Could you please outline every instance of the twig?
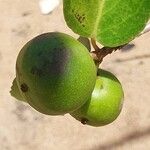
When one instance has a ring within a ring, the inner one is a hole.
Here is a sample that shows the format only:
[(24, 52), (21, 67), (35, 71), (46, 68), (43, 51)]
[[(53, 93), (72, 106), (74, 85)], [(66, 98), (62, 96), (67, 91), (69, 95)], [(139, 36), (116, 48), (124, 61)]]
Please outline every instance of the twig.
[(96, 51), (92, 51), (91, 54), (96, 64), (98, 65), (103, 61), (104, 57), (108, 55), (108, 54), (112, 54), (111, 53), (124, 47), (126, 44), (121, 46), (115, 47), (111, 48), (113, 47), (107, 47), (99, 48), (97, 45), (95, 40), (93, 39), (91, 39), (91, 43), (92, 45), (95, 50)]
[(92, 38), (91, 39), (91, 43), (93, 47), (95, 50), (95, 51), (99, 51), (101, 49), (97, 46), (96, 41), (96, 40)]

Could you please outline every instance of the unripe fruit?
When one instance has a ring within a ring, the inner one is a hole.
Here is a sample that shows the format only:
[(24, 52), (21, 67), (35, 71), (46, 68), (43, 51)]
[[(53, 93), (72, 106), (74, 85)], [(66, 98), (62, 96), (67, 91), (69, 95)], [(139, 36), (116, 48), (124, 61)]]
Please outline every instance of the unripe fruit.
[(106, 125), (112, 122), (117, 118), (121, 111), (122, 107), (124, 94), (121, 84), (117, 78), (111, 73), (107, 71), (100, 69), (98, 71), (98, 75), (94, 89), (91, 97), (82, 107), (71, 113), (72, 116), (78, 120), (82, 122), (80, 123), (87, 124), (93, 126), (101, 126)]
[(31, 106), (40, 112), (45, 114), (54, 115), (62, 115), (66, 113), (70, 112), (78, 108), (86, 102), (86, 98), (90, 96), (94, 88), (95, 83), (96, 79), (96, 68), (94, 63), (87, 49), (79, 42), (70, 36), (62, 33), (54, 33), (49, 33), (43, 34), (33, 39), (26, 44), (22, 49), (18, 56), (16, 66), (16, 81), (22, 96)]

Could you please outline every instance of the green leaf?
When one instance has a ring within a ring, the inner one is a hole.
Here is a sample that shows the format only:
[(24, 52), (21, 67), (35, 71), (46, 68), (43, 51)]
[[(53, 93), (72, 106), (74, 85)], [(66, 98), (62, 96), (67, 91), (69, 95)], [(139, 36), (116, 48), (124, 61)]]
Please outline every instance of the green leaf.
[(18, 87), (16, 80), (16, 77), (13, 81), (10, 93), (11, 95), (12, 96), (17, 99), (17, 100), (26, 102), (26, 99), (25, 101), (21, 94)]
[(150, 17), (150, 0), (65, 0), (63, 1), (64, 15), (65, 19), (68, 26), (76, 33), (82, 36), (90, 38), (93, 38), (100, 43), (105, 46), (110, 47), (115, 47), (126, 44), (132, 40), (142, 31)]
[(79, 37), (77, 40), (85, 46), (88, 50), (90, 53), (91, 49), (90, 40), (87, 38), (80, 36)]

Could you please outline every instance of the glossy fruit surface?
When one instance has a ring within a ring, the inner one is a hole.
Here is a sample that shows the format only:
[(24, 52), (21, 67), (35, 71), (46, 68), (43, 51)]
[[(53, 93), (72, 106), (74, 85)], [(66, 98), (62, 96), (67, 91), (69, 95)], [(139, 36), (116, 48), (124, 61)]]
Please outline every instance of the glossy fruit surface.
[(98, 71), (98, 75), (95, 86), (94, 90), (90, 99), (80, 108), (72, 113), (70, 114), (78, 120), (82, 122), (80, 123), (87, 124), (93, 126), (102, 126), (108, 124), (112, 122), (117, 118), (121, 111), (122, 107), (124, 94), (123, 91), (121, 84), (117, 78), (111, 73), (107, 71), (100, 69)]
[(26, 101), (34, 108), (40, 112), (45, 114), (54, 115), (62, 115), (66, 113), (70, 112), (78, 108), (85, 103), (87, 99), (91, 94), (94, 88), (95, 83), (96, 79), (96, 68), (94, 63), (87, 49), (79, 42), (70, 36), (62, 33), (52, 32), (54, 33), (49, 33), (43, 34), (33, 39), (26, 44), (22, 49), (18, 56), (16, 66), (16, 76), (17, 84), (21, 93)]

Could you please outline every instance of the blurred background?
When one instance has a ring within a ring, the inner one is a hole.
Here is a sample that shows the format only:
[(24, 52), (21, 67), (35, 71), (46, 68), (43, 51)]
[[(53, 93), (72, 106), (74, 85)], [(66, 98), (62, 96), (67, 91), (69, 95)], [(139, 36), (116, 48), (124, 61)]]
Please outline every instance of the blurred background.
[(101, 67), (114, 73), (122, 83), (125, 94), (125, 100), (123, 110), (117, 120), (111, 124), (106, 126), (97, 128), (83, 125), (68, 115), (62, 116), (47, 116), (39, 113), (26, 104), (18, 101), (12, 97), (11, 97), (9, 92), (12, 82), (15, 77), (15, 65), (17, 56), (20, 50), (27, 41), (40, 34), (45, 32), (58, 31), (66, 33), (78, 38), (66, 25), (63, 17), (62, 4), (59, 5), (53, 12), (48, 15), (43, 15), (39, 7), (39, 2), (36, 0), (12, 0), (14, 1), (6, 0), (0, 0), (0, 11), (1, 9), (0, 18), (0, 150), (34, 150), (32, 149), (41, 150), (76, 150), (150, 150), (150, 33), (145, 34), (131, 42), (136, 45), (129, 49), (125, 49), (116, 52), (110, 55), (106, 58), (104, 60)]

